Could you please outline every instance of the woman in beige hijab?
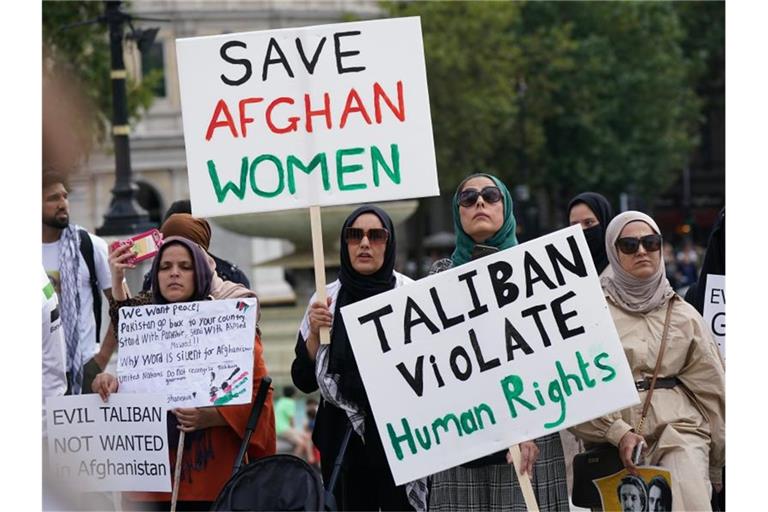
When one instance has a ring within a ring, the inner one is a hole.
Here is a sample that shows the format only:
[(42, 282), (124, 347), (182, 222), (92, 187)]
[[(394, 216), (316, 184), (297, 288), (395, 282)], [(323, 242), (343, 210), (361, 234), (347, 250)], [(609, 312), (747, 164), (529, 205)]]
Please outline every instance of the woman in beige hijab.
[[(608, 226), (606, 234), (606, 251), (613, 273), (602, 277), (601, 281), (607, 302), (640, 395), (640, 404), (573, 427), (571, 431), (589, 443), (609, 442), (618, 448), (623, 463), (630, 473), (636, 473), (636, 467), (631, 460), (634, 447), (644, 441), (645, 464), (665, 467), (672, 474), (673, 510), (710, 510), (710, 483), (719, 485), (725, 452), (725, 412), (724, 367), (717, 348), (702, 318), (694, 308), (676, 296), (665, 276), (660, 230), (652, 218), (640, 212), (628, 211), (616, 216)], [(667, 343), (647, 416), (640, 432), (636, 432), (647, 391), (655, 369), (668, 306), (672, 308)]]

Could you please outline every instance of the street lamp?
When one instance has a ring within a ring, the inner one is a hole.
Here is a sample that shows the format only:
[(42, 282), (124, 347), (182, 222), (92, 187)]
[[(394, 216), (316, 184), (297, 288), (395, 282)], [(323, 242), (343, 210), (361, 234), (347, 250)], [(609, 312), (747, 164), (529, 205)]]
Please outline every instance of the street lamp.
[(135, 197), (139, 187), (133, 182), (130, 159), (129, 138), (130, 129), (128, 118), (126, 84), (127, 72), (125, 68), (123, 56), (124, 23), (128, 24), (131, 30), (128, 37), (136, 41), (140, 51), (146, 51), (152, 44), (158, 32), (158, 28), (144, 29), (135, 29), (132, 24), (132, 20), (163, 21), (167, 20), (132, 16), (120, 10), (121, 1), (107, 0), (105, 4), (105, 14), (97, 18), (74, 23), (60, 28), (63, 30), (96, 23), (103, 23), (108, 26), (109, 32), (111, 62), (110, 73), (112, 88), (112, 133), (115, 158), (115, 187), (111, 190), (113, 197), (108, 211), (104, 216), (104, 225), (96, 229), (97, 234), (106, 236), (138, 233), (156, 227), (149, 219), (148, 213), (137, 204)]

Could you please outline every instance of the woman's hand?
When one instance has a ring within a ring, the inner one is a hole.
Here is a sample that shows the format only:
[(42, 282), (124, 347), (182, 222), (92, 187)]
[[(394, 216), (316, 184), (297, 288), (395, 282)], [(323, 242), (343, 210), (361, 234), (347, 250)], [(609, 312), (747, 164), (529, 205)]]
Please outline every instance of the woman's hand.
[(185, 432), (191, 432), (215, 426), (221, 426), (226, 425), (226, 422), (215, 407), (199, 407), (197, 408), (178, 408), (171, 410), (176, 416), (179, 423), (178, 429)]
[(636, 446), (641, 443), (645, 443), (644, 438), (636, 433), (629, 431), (621, 438), (618, 448), (620, 459), (629, 473), (634, 475), (639, 476), (637, 469), (632, 459), (633, 452)]
[(332, 301), (332, 297), (327, 297), (327, 305), (319, 301), (314, 302), (311, 306), (309, 312), (310, 333), (319, 336), (320, 327), (326, 327), (330, 328), (332, 324), (332, 316), (330, 312), (330, 308)]
[[(531, 478), (533, 475), (533, 467), (540, 451), (535, 442), (533, 441), (526, 441), (519, 444), (521, 455), (521, 462), (519, 470), (521, 474), (528, 474)], [(507, 463), (512, 464), (513, 462), (510, 450), (506, 455)]]
[(107, 402), (110, 394), (117, 392), (119, 384), (115, 376), (106, 372), (102, 372), (95, 377), (92, 383), (92, 390), (98, 393), (104, 402)]
[(115, 300), (123, 300), (127, 299), (123, 286), (126, 270), (135, 268), (136, 265), (128, 262), (134, 255), (131, 250), (133, 242), (128, 243), (112, 250), (110, 246), (109, 260), (108, 258), (112, 279), (112, 292)]
[(330, 328), (332, 324), (332, 316), (330, 312), (330, 308), (332, 301), (332, 297), (327, 297), (326, 304), (318, 301), (311, 304), (308, 315), (310, 326), (310, 330), (308, 338), (306, 341), (307, 350), (308, 354), (312, 361), (315, 360), (320, 344), (319, 334), (321, 326)]

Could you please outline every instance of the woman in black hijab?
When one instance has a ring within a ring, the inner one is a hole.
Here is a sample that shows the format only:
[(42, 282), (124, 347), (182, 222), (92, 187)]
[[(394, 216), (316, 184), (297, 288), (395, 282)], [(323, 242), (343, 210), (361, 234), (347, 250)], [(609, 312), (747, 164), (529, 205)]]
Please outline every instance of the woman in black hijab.
[(608, 260), (605, 247), (605, 232), (608, 225), (614, 216), (612, 208), (609, 202), (603, 195), (593, 192), (584, 192), (574, 197), (568, 205), (569, 219), (569, 225), (581, 224), (586, 239), (598, 274), (602, 273), (608, 266)]
[[(363, 300), (407, 283), (410, 279), (394, 271), (396, 248), (394, 226), (388, 214), (376, 206), (366, 205), (353, 211), (342, 225), (339, 278), (327, 286), (327, 303), (323, 304), (313, 295), (299, 329), (295, 359), (292, 365), (292, 376), (295, 386), (307, 394), (320, 388), (321, 400), (312, 437), (321, 454), (321, 465), (324, 481), (328, 483), (345, 433), (350, 423), (354, 430), (345, 454), (341, 475), (333, 490), (339, 510), (425, 510), (427, 482), (420, 480), (400, 486), (395, 485), (352, 350), (340, 310), (343, 306)], [(319, 345), (319, 331), (321, 327), (331, 327), (331, 345)]]

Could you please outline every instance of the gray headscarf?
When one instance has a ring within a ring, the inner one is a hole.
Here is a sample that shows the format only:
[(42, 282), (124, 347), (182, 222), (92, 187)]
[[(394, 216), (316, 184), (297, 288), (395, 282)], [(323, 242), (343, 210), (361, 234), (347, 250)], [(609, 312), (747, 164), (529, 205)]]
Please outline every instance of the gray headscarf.
[(646, 279), (640, 279), (625, 271), (621, 266), (615, 244), (625, 226), (634, 221), (641, 221), (646, 223), (655, 233), (660, 234), (660, 230), (654, 220), (646, 214), (636, 211), (626, 211), (616, 216), (608, 225), (605, 236), (606, 252), (614, 275), (603, 275), (600, 280), (604, 290), (617, 305), (628, 311), (638, 313), (647, 313), (660, 307), (673, 295), (674, 291), (666, 278), (663, 251), (660, 251), (660, 258), (659, 265), (654, 274)]

